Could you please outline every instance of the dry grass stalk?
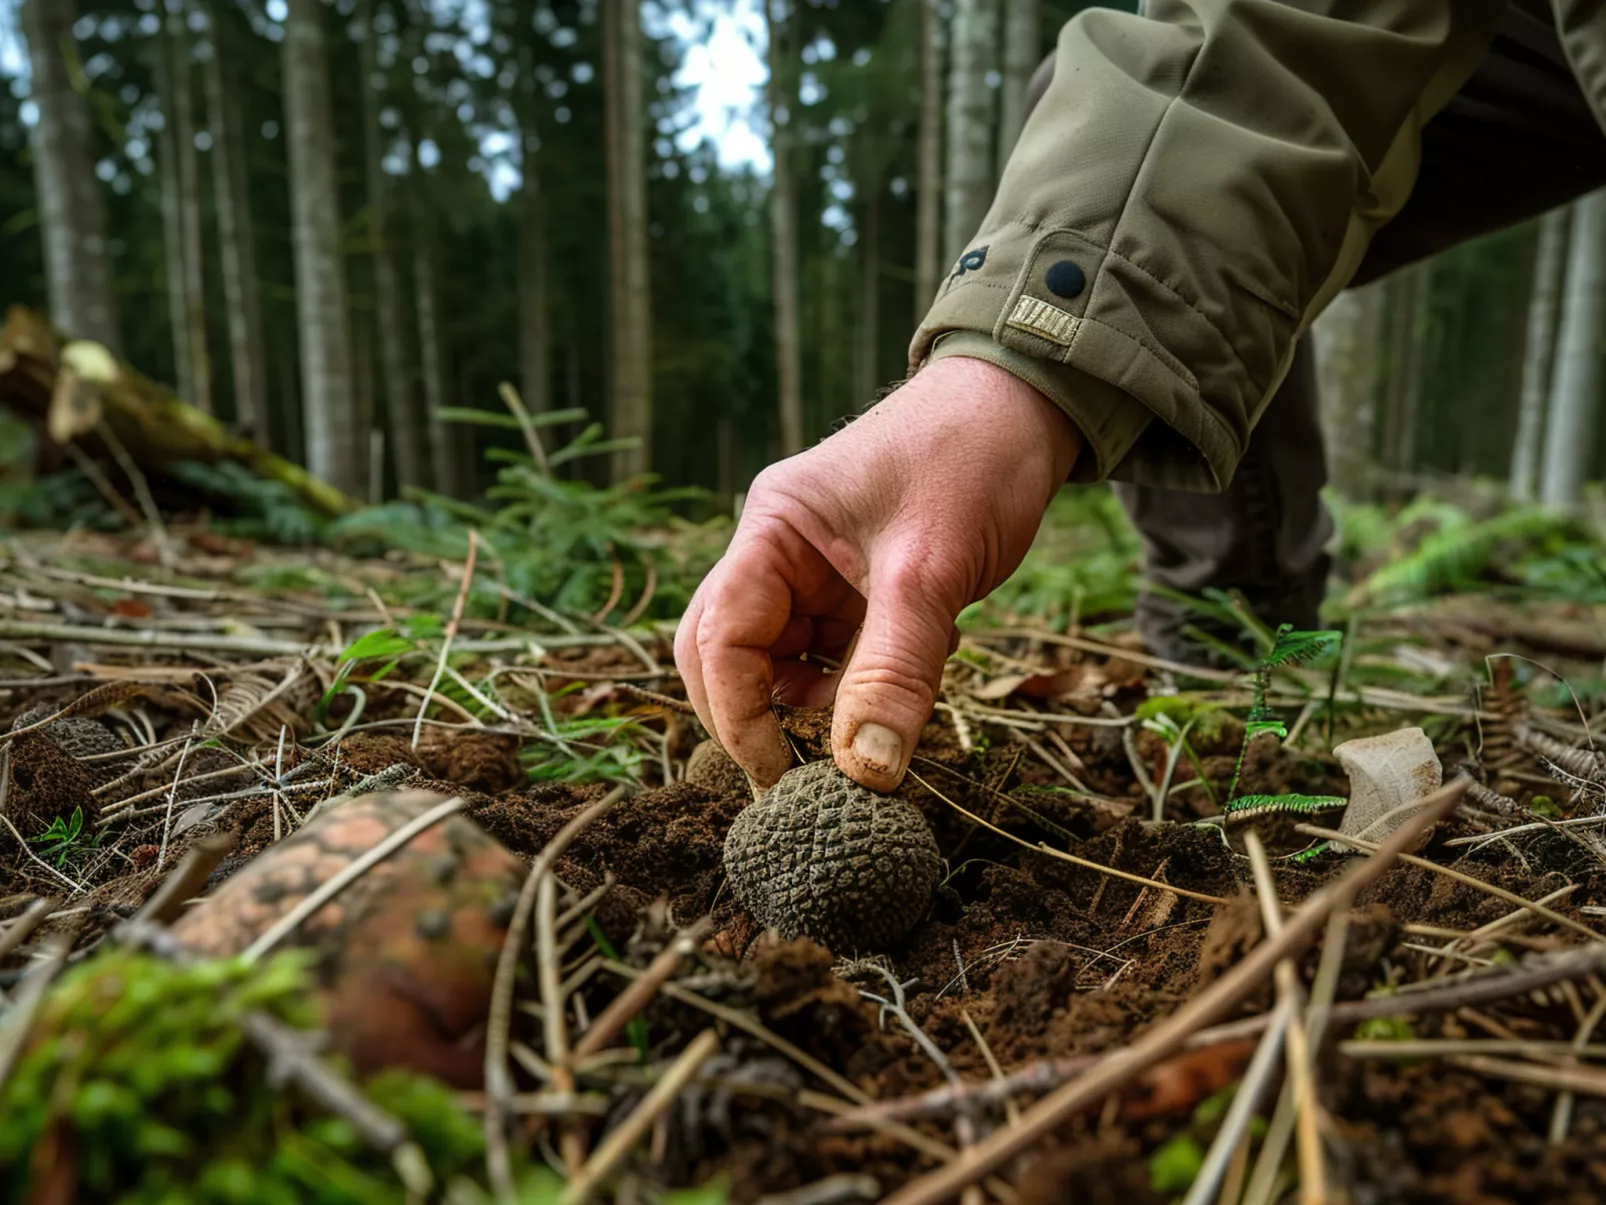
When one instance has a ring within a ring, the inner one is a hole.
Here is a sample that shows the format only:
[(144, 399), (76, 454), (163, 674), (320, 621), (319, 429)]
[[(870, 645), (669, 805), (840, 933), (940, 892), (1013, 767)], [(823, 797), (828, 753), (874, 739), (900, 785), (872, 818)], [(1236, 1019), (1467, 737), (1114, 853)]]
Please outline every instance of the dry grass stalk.
[(582, 1205), (665, 1112), (700, 1068), (718, 1049), (719, 1042), (716, 1030), (708, 1029), (698, 1034), (625, 1120), (608, 1134), (566, 1187), (560, 1199), (563, 1205)]
[[(1308, 1205), (1321, 1205), (1326, 1199), (1322, 1151), (1308, 1035), (1303, 1018), (1292, 1014), (1287, 1026), (1286, 1040), (1288, 1072), (1292, 1103), (1295, 1113), (1301, 1201)], [(1245, 836), (1246, 849), (1250, 859), (1267, 940), (1275, 940), (1283, 930), (1282, 911), (1263, 844), (1252, 828)], [(1294, 962), (1286, 957), (1276, 965), (1274, 972), (1279, 1000), (1296, 1015), (1303, 995)]]
[(485, 1071), (486, 1110), (485, 1121), (487, 1171), (492, 1190), (501, 1201), (510, 1199), (514, 1190), (505, 1124), (514, 1088), (507, 1063), (514, 987), (518, 963), (523, 950), (539, 886), (568, 847), (593, 822), (614, 809), (626, 797), (627, 787), (622, 784), (566, 822), (538, 856), (522, 886), (498, 960), (487, 1024)]
[(994, 825), (943, 795), (911, 769), (907, 774), (936, 798), (975, 823), (1004, 838), (1029, 850), (1109, 876), (1121, 879), (1160, 891), (1210, 904), (1223, 905), (1229, 902), (1226, 898), (1193, 891), (1098, 864), (1061, 851), (1041, 842), (1033, 843), (1016, 836)]
[(60, 906), (61, 900), (56, 895), (37, 898), (0, 936), (0, 959), (4, 958), (26, 941), (42, 922)]
[(698, 943), (711, 926), (711, 920), (704, 918), (674, 938), (623, 992), (614, 998), (575, 1045), (571, 1053), (571, 1060), (577, 1063), (599, 1052), (640, 1013), (685, 960), (695, 952)]

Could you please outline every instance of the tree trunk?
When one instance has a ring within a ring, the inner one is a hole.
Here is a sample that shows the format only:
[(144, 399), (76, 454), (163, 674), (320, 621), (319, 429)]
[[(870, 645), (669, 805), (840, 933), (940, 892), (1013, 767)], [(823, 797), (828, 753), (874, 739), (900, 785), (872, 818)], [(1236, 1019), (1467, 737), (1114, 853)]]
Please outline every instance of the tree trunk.
[(1569, 506), (1578, 502), (1595, 450), (1595, 423), (1602, 390), (1602, 333), (1606, 328), (1606, 190), (1581, 198), (1572, 208), (1564, 303), (1559, 331), (1540, 496), (1545, 504)]
[(196, 129), (190, 42), (184, 9), (169, 8), (166, 25), (171, 67), (170, 117), (173, 124), (178, 176), (181, 242), (182, 248), (185, 339), (191, 362), (190, 380), (195, 394), (187, 400), (205, 413), (212, 414), (214, 407), (205, 297), (204, 245), (200, 172), (195, 143)]
[(171, 49), (165, 30), (160, 30), (151, 44), (153, 70), (163, 122), (156, 140), (163, 242), (164, 275), (174, 359), (174, 384), (180, 399), (192, 405), (195, 399), (194, 362), (190, 348), (183, 237), (182, 193), (175, 122), (172, 118), (174, 85)]
[(999, 129), (999, 172), (1018, 139), (1024, 124), (1026, 95), (1029, 82), (1042, 58), (1041, 0), (1007, 0), (1004, 7), (1003, 63)]
[(458, 432), (440, 416), (447, 403), (445, 368), (439, 317), (439, 298), (435, 246), (437, 227), (435, 217), (423, 189), (415, 184), (412, 234), (415, 296), (422, 389), (430, 438), (435, 489), (450, 496), (461, 496), (462, 477), (456, 445)]
[(872, 192), (866, 199), (864, 223), (859, 242), (861, 279), (860, 286), (859, 344), (857, 361), (858, 373), (855, 390), (857, 408), (869, 406), (882, 383), (879, 361), (880, 251), (881, 200), (878, 192)]
[(1423, 277), (1429, 269), (1423, 265), (1406, 269), (1392, 277), (1387, 284), (1389, 313), (1388, 370), (1381, 458), (1391, 476), (1386, 491), (1390, 497), (1399, 497), (1403, 491), (1403, 477), (1413, 466), (1417, 402), (1419, 398), (1417, 341), (1420, 332), (1419, 313), (1427, 291)]
[(1331, 480), (1340, 493), (1356, 501), (1369, 496), (1371, 471), (1374, 463), (1378, 396), (1378, 367), (1385, 303), (1384, 285), (1374, 285), (1345, 291), (1335, 299), (1314, 326), (1320, 412)]
[(792, 160), (791, 112), (792, 94), (787, 77), (784, 47), (787, 17), (786, 0), (764, 0), (767, 29), (769, 77), (767, 95), (772, 141), (773, 174), (771, 196), (771, 227), (775, 331), (782, 456), (789, 456), (804, 450), (799, 301), (799, 261), (796, 190)]
[(216, 0), (208, 0), (210, 47), (203, 72), (207, 109), (207, 124), (212, 140), (211, 157), (220, 249), (220, 264), (228, 324), (235, 407), (235, 425), (246, 437), (264, 448), (271, 446), (266, 400), (262, 334), (258, 301), (248, 195), (244, 186), (243, 140), (238, 137), (238, 105), (230, 105), (225, 96), (221, 10)]
[(320, 0), (289, 0), (283, 47), (283, 90), (286, 110), (297, 305), (308, 467), (315, 474), (348, 494), (358, 494), (365, 474), (367, 436), (360, 426), (353, 390), (347, 291), (341, 245), (341, 222), (329, 85)]
[(1546, 404), (1549, 396), (1557, 342), (1557, 321), (1566, 262), (1570, 207), (1561, 207), (1542, 217), (1534, 257), (1519, 401), (1519, 411), (1509, 475), (1509, 490), (1514, 501), (1533, 502), (1538, 479), (1540, 450), (1543, 444)]
[(922, 68), (922, 95), (918, 142), (918, 160), (915, 307), (917, 324), (923, 320), (936, 295), (941, 270), (942, 240), (942, 125), (945, 92), (943, 72), (941, 0), (922, 0), (921, 58)]
[(987, 0), (957, 0), (952, 30), (951, 76), (949, 90), (945, 251), (949, 263), (957, 262), (983, 224), (995, 187), (992, 157), (993, 95), (986, 78), (996, 58), (996, 7)]
[(120, 349), (114, 289), (108, 254), (105, 216), (95, 171), (93, 137), (87, 105), (71, 86), (65, 57), (77, 16), (76, 0), (22, 0), (20, 22), (29, 46), (32, 97), (39, 116), (30, 135), (48, 294), (54, 324), (70, 336), (98, 341), (116, 354)]
[(612, 479), (619, 481), (650, 470), (652, 437), (651, 318), (643, 125), (646, 119), (643, 91), (639, 0), (603, 0), (604, 89), (610, 207), (611, 435), (639, 440), (638, 447), (613, 454)]
[(379, 120), (379, 91), (374, 82), (378, 73), (377, 38), (373, 25), (374, 0), (361, 0), (359, 20), (363, 33), (360, 48), (362, 114), (364, 131), (365, 173), (372, 251), (381, 393), (385, 409), (385, 428), (392, 447), (398, 486), (428, 487), (431, 477), (426, 432), (408, 372), (407, 342), (401, 312), (401, 281), (392, 229), (391, 191), (382, 166), (382, 135)]
[(544, 200), (542, 194), (535, 148), (536, 140), (532, 124), (525, 132), (521, 213), (519, 302), (520, 308), (520, 364), (523, 401), (531, 412), (541, 412), (551, 408), (551, 344)]

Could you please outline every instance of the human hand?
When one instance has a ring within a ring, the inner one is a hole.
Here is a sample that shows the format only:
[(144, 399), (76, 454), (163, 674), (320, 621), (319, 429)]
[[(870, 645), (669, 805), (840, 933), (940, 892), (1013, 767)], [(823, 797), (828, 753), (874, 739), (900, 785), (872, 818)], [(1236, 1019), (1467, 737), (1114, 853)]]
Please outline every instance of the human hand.
[[(697, 590), (676, 633), (675, 656), (692, 704), (705, 727), (761, 787), (772, 785), (793, 762), (771, 705), (773, 699), (795, 706), (835, 706), (831, 746), (840, 769), (866, 787), (888, 792), (900, 782), (936, 699), (944, 663), (957, 642), (954, 620), (965, 606), (989, 593), (1017, 567), (1029, 547), (1048, 503), (1068, 475), (1082, 443), (1079, 431), (1057, 407), (1012, 374), (981, 360), (953, 356), (932, 363), (892, 395), (819, 445), (767, 469), (754, 480), (730, 548)], [(815, 656), (847, 662), (830, 674)]]

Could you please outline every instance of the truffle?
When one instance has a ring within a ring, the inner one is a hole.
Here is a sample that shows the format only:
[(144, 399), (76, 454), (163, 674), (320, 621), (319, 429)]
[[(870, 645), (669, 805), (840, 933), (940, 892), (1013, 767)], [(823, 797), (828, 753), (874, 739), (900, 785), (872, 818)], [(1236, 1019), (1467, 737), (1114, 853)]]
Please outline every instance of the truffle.
[(874, 952), (900, 941), (926, 913), (942, 872), (942, 862), (931, 829), (918, 809), (905, 800), (877, 795), (849, 779), (829, 760), (791, 769), (762, 799), (746, 808), (733, 823), (725, 843), (725, 867), (735, 895), (757, 922), (789, 939), (805, 935), (824, 943), (839, 955)]

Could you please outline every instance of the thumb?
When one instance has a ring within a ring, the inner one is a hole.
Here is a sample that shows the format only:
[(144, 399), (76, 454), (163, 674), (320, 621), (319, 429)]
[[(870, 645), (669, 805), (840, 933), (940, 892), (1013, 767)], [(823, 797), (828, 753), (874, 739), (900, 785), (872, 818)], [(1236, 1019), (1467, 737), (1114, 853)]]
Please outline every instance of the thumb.
[(901, 781), (933, 707), (952, 642), (955, 615), (934, 602), (930, 591), (894, 584), (870, 591), (865, 619), (855, 647), (838, 683), (831, 741), (836, 762), (845, 774), (874, 791), (892, 791)]

